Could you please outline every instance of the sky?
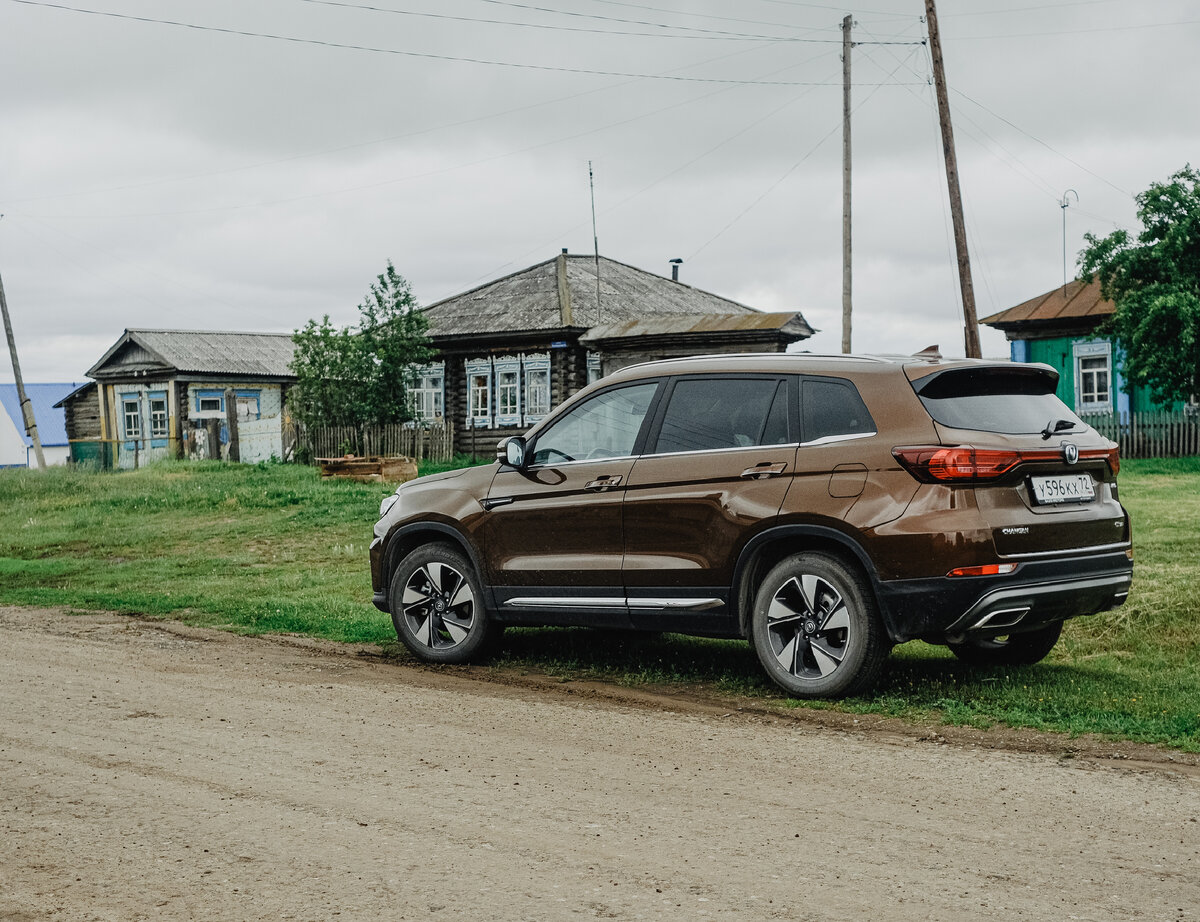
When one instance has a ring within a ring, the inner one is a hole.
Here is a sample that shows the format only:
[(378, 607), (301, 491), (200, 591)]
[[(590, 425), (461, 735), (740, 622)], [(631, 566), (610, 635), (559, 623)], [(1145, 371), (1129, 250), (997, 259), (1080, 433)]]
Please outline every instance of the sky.
[[(963, 319), (922, 0), (865, 0), (862, 8), (785, 0), (59, 0), (0, 0), (0, 268), (26, 381), (78, 381), (127, 328), (291, 331), (327, 314), (338, 325), (354, 324), (363, 295), (390, 259), (426, 305), (557, 255), (593, 251), (592, 195), (600, 254), (663, 275), (682, 257), (680, 281), (767, 311), (799, 311), (819, 333), (802, 345), (816, 352), (840, 352), (842, 303), (842, 17), (853, 15), (853, 350), (907, 354), (937, 343), (947, 355), (963, 355)], [(1090, 233), (1137, 227), (1134, 195), (1200, 157), (1200, 7), (1191, 0), (941, 0), (938, 9), (978, 309), (981, 318), (1058, 287)], [(1003, 334), (981, 328), (984, 356), (1008, 356)], [(0, 381), (14, 380), (3, 356)]]

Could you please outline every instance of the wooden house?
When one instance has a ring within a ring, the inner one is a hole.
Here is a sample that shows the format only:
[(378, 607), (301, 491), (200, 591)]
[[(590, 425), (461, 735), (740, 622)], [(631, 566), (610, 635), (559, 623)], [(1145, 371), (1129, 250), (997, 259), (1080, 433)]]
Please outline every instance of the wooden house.
[[(65, 398), (73, 458), (101, 461), (102, 465), (130, 469), (160, 458), (212, 458), (228, 456), (230, 409), (236, 413), (241, 461), (256, 461), (282, 455), (282, 416), (286, 390), (296, 379), (289, 367), (294, 351), (291, 334), (162, 330), (127, 330), (86, 374), (96, 382), (94, 395), (84, 388)], [(94, 413), (86, 406), (94, 398)]]
[(1115, 312), (1115, 304), (1102, 296), (1099, 282), (1076, 280), (1003, 311), (982, 319), (981, 323), (1003, 331), (1009, 341), (1012, 360), (1016, 362), (1043, 362), (1059, 370), (1058, 397), (1080, 414), (1110, 414), (1127, 419), (1131, 414), (1179, 409), (1158, 405), (1147, 388), (1128, 389), (1121, 371), (1120, 350), (1116, 340), (1097, 328)]
[(587, 384), (626, 364), (700, 353), (781, 351), (815, 333), (800, 313), (764, 313), (734, 301), (604, 257), (570, 254), (564, 250), (561, 255), (423, 308), (439, 361), (419, 371), (414, 394), (418, 415), (425, 421), (445, 420), (454, 427), (457, 451), (489, 455), (500, 438), (521, 432)]

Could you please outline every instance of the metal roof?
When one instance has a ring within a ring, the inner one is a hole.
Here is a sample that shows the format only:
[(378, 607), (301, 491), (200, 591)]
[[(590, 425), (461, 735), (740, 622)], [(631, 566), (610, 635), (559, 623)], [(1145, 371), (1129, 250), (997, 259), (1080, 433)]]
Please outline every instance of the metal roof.
[[(23, 386), (32, 406), (41, 444), (45, 447), (68, 445), (64, 409), (55, 405), (79, 387), (79, 383), (28, 383)], [(0, 384), (0, 403), (11, 418), (26, 447), (32, 446), (32, 440), (25, 432), (24, 420), (15, 383)]]
[(194, 331), (126, 329), (122, 336), (87, 373), (88, 377), (111, 376), (126, 370), (139, 370), (196, 374), (240, 375), (250, 377), (295, 378), (289, 366), (294, 354), (292, 334), (225, 331)]
[(1077, 279), (1020, 304), (982, 319), (980, 322), (1003, 330), (1031, 324), (1046, 325), (1075, 325), (1087, 318), (1095, 318), (1097, 324), (1115, 311), (1115, 305), (1102, 297), (1099, 280), (1085, 281)]
[[(599, 257), (600, 299), (597, 307), (596, 257), (590, 255), (565, 254), (425, 307), (431, 337), (454, 336), (576, 328), (580, 329), (668, 315), (710, 316), (719, 315), (759, 315), (758, 311), (743, 304), (604, 257)], [(565, 292), (559, 282), (559, 261), (564, 262)]]

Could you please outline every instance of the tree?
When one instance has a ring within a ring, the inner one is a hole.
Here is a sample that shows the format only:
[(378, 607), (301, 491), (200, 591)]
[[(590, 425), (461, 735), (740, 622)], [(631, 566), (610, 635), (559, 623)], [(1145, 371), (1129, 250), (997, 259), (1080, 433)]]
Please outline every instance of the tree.
[(1103, 296), (1115, 303), (1116, 310), (1100, 331), (1116, 335), (1124, 353), (1123, 370), (1129, 383), (1149, 387), (1159, 403), (1185, 402), (1200, 391), (1200, 173), (1189, 165), (1162, 183), (1155, 182), (1136, 198), (1142, 230), (1135, 238), (1122, 229), (1103, 237), (1086, 234), (1087, 247), (1079, 254), (1082, 277), (1099, 279)]
[(319, 323), (310, 319), (302, 329), (294, 331), (295, 352), (291, 366), (298, 379), (288, 403), (296, 417), (307, 426), (352, 426), (359, 434), (357, 449), (362, 447), (362, 433), (366, 426), (405, 422), (414, 418), (409, 393), (416, 366), (429, 362), (434, 355), (426, 332), (427, 322), (406, 280), (397, 273), (389, 259), (385, 272), (379, 275), (359, 307), (360, 321), (357, 327), (335, 328), (326, 314)]

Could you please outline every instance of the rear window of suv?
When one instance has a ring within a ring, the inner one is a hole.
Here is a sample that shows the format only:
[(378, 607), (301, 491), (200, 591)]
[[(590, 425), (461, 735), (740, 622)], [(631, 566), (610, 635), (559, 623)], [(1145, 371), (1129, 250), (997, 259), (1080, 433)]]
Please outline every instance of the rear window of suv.
[(937, 422), (948, 427), (1008, 434), (1030, 434), (1053, 430), (1058, 421), (1068, 421), (1073, 428), (1085, 425), (1055, 394), (1055, 376), (1038, 367), (970, 368), (947, 371), (913, 383), (926, 412)]

